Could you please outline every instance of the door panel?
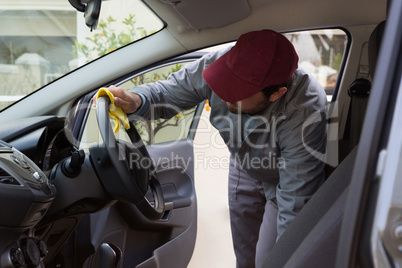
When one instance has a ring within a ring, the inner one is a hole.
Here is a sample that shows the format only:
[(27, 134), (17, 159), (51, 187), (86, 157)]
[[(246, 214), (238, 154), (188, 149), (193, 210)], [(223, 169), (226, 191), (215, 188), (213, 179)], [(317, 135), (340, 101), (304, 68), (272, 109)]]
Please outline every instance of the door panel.
[[(195, 243), (197, 224), (197, 208), (194, 181), (192, 157), (192, 142), (188, 140), (183, 140), (170, 146), (167, 143), (162, 146), (148, 146), (149, 153), (155, 162), (163, 161), (157, 168), (157, 173), (164, 193), (166, 209), (165, 215), (158, 221), (150, 221), (144, 217), (138, 209), (133, 205), (119, 202), (112, 207), (90, 216), (91, 240), (96, 253), (86, 262), (86, 267), (99, 267), (101, 259), (105, 258), (102, 249), (102, 245), (107, 244), (119, 248), (122, 254), (118, 267), (167, 267), (174, 263), (176, 267), (185, 267), (191, 258)], [(171, 157), (174, 150), (175, 157)], [(176, 157), (180, 154), (181, 160)]]

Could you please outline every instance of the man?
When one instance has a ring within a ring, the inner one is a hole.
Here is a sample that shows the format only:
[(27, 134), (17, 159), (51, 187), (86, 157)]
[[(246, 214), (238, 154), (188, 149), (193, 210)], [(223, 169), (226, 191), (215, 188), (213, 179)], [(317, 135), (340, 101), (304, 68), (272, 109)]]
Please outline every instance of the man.
[(325, 88), (325, 91), (327, 95), (332, 95), (334, 94), (334, 90), (336, 85), (337, 77), (337, 73), (333, 74), (331, 74), (327, 76), (327, 84)]
[[(181, 70), (173, 74), (166, 80), (137, 87), (128, 92), (113, 86), (109, 88), (115, 96), (115, 104), (122, 107), (125, 112), (149, 117), (152, 104), (168, 104), (175, 105), (182, 110), (190, 108), (208, 98), (211, 108), (210, 121), (219, 131), (231, 154), (229, 177), (229, 203), (233, 243), (238, 267), (259, 267), (276, 241), (324, 180), (324, 163), (313, 155), (325, 153), (326, 135), (326, 121), (319, 115), (325, 112), (326, 100), (325, 92), (315, 79), (302, 70), (297, 70), (298, 57), (291, 43), (279, 33), (269, 30), (252, 32), (242, 35), (231, 49), (207, 54), (199, 60), (188, 64)], [(171, 118), (176, 112), (159, 106), (152, 113), (157, 117)]]

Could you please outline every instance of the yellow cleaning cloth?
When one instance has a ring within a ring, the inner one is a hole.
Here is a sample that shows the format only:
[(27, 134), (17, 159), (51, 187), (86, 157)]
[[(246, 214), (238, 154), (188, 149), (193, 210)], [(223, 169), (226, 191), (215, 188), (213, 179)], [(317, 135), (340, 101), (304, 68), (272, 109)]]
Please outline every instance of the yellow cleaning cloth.
[(110, 116), (115, 120), (116, 124), (115, 123), (114, 133), (117, 132), (120, 126), (120, 121), (121, 121), (126, 129), (130, 129), (129, 121), (126, 113), (119, 107), (114, 105), (114, 96), (108, 89), (104, 88), (100, 88), (97, 93), (96, 95), (96, 99), (100, 98), (99, 97), (107, 95), (109, 97), (110, 101), (109, 112), (109, 116)]

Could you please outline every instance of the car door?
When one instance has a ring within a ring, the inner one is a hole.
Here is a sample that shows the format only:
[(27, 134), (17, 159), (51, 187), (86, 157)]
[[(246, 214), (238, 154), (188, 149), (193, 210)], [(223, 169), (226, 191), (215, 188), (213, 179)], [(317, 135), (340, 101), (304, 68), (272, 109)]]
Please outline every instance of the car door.
[(355, 164), (339, 240), (336, 267), (401, 267), (401, 172), (401, 122), (402, 88), (401, 84), (402, 58), (402, 5), (401, 1), (391, 1), (374, 78), (361, 138)]
[[(197, 205), (194, 180), (193, 140), (199, 117), (206, 104), (202, 104), (185, 111), (178, 111), (177, 115), (170, 119), (147, 120), (139, 117), (135, 118), (130, 117), (148, 150), (150, 155), (153, 160), (162, 189), (165, 201), (165, 212), (162, 218), (156, 221), (151, 221), (142, 215), (135, 205), (119, 202), (104, 210), (84, 217), (64, 248), (52, 262), (68, 264), (77, 267), (109, 267), (105, 262), (111, 263), (112, 267), (186, 267), (190, 260), (194, 249), (197, 229)], [(113, 82), (114, 85), (127, 89), (140, 84), (165, 79), (169, 74), (181, 68), (188, 62), (200, 57), (203, 53), (194, 53), (183, 57), (176, 58), (128, 75)], [(93, 93), (81, 98), (78, 105), (83, 116), (75, 115), (79, 122), (75, 121), (72, 133), (78, 140), (74, 142), (80, 149), (88, 150), (91, 144), (99, 142), (99, 132), (93, 107), (88, 111)], [(130, 159), (130, 164), (137, 165), (146, 165), (139, 159)], [(152, 192), (147, 192), (147, 199), (152, 201)], [(128, 139), (123, 134), (115, 137), (123, 140)], [(74, 260), (70, 258), (71, 254), (75, 256)], [(73, 243), (74, 248), (69, 247)]]

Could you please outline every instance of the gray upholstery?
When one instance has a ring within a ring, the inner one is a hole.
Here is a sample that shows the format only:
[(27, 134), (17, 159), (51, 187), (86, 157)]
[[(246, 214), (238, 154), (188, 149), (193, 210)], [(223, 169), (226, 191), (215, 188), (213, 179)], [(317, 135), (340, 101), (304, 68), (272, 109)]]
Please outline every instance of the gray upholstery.
[(376, 27), (373, 31), (370, 37), (369, 42), (369, 48), (368, 46), (369, 52), (369, 58), (368, 56), (369, 62), (369, 71), (371, 78), (374, 78), (375, 69), (382, 38), (385, 27), (385, 21), (384, 21), (379, 24)]
[(265, 260), (263, 267), (330, 267), (334, 265), (335, 261), (338, 238), (348, 187), (350, 180), (357, 149), (356, 147), (342, 162), (306, 205), (278, 241)]
[[(351, 98), (350, 108), (349, 129), (349, 133), (350, 143), (349, 148), (350, 150), (355, 147), (358, 143), (360, 138), (362, 126), (363, 126), (364, 117), (370, 93), (371, 85), (370, 81), (366, 79), (362, 78), (357, 78), (351, 85), (348, 90), (348, 92)], [(385, 27), (385, 21), (378, 24), (371, 34), (369, 40), (369, 50), (368, 54), (369, 64), (369, 74), (373, 80), (379, 51), (383, 34)]]

